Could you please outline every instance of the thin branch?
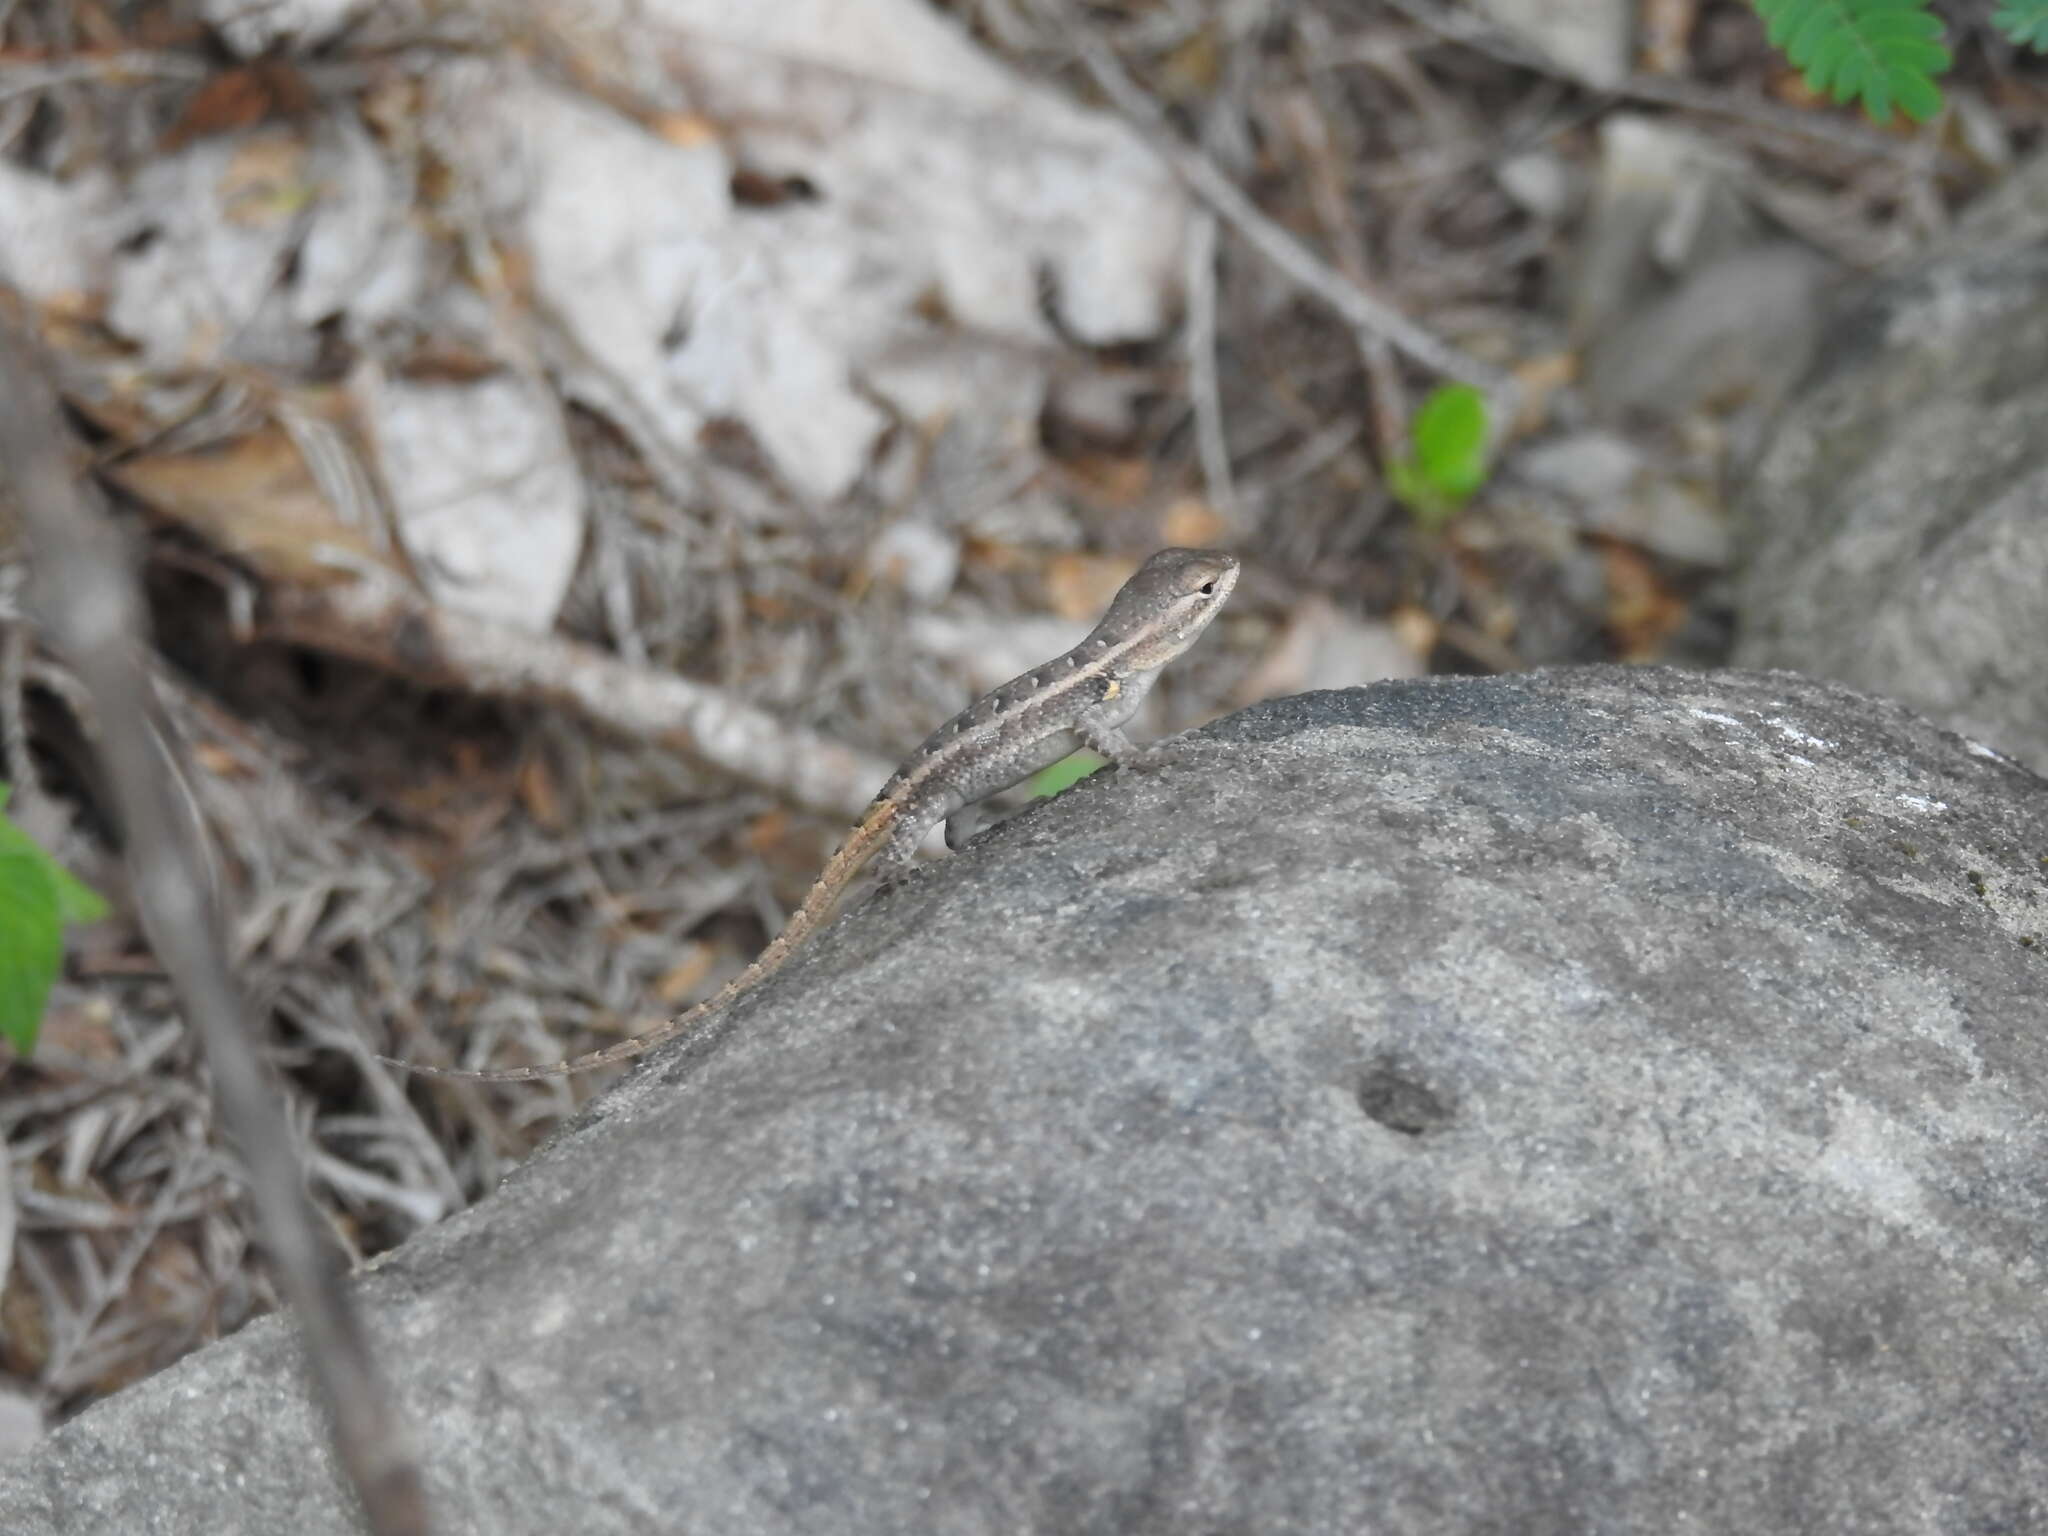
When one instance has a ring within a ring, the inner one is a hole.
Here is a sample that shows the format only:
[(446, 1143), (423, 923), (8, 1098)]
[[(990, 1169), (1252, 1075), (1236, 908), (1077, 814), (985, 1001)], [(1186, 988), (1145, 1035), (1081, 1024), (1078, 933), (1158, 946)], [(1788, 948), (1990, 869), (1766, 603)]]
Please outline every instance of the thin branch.
[(258, 622), (267, 633), (396, 671), (417, 681), (561, 707), (622, 738), (662, 745), (833, 816), (857, 818), (895, 765), (880, 758), (784, 723), (720, 690), (669, 672), (632, 666), (597, 648), (549, 635), (537, 635), (435, 604), (382, 567), (354, 565), (355, 579), (325, 587), (275, 582), (266, 595)]
[[(1310, 203), (1335, 254), (1339, 271), (1362, 287), (1371, 279), (1366, 243), (1352, 212), (1339, 169), (1339, 155), (1329, 123), (1328, 78), (1304, 68), (1305, 90), (1282, 101), (1282, 118), (1303, 157)], [(1405, 446), (1408, 412), (1403, 382), (1391, 349), (1383, 337), (1361, 331), (1355, 334), (1362, 365), (1370, 384), (1368, 404), (1381, 465), (1394, 463)], [(1309, 58), (1327, 57), (1333, 45), (1327, 18), (1312, 9), (1298, 16), (1295, 29), (1301, 52)]]
[(1393, 8), (1432, 35), (1517, 68), (1562, 79), (1596, 96), (1673, 106), (1688, 111), (1729, 117), (1766, 131), (1866, 157), (1890, 160), (1900, 152), (1900, 141), (1884, 132), (1828, 111), (1790, 107), (1749, 94), (1722, 90), (1685, 79), (1647, 72), (1634, 73), (1608, 86), (1593, 86), (1570, 75), (1481, 16), (1425, 0), (1390, 0)]
[(340, 1462), (378, 1536), (423, 1536), (429, 1527), (420, 1470), (357, 1313), (304, 1192), (302, 1170), (275, 1093), (261, 1072), (256, 1036), (231, 971), (192, 843), (192, 824), (171, 791), (151, 729), (151, 699), (140, 663), (140, 603), (117, 531), (85, 497), (67, 456), (68, 434), (31, 340), (0, 322), (0, 462), (11, 475), (28, 538), (36, 594), (46, 627), (92, 694), (102, 728), (104, 751), (144, 927), (206, 1049), (220, 1115), (242, 1155), (253, 1203), (304, 1336), (309, 1369), (330, 1418)]
[(43, 814), (43, 793), (30, 750), (25, 688), (32, 637), (28, 620), (0, 618), (0, 779), (12, 779), (12, 818), (33, 828), (50, 819)]
[(0, 1299), (4, 1299), (8, 1275), (12, 1268), (16, 1227), (16, 1205), (12, 1187), (12, 1155), (4, 1137), (0, 1135)]
[(1184, 282), (1188, 312), (1186, 343), (1189, 367), (1189, 390), (1194, 410), (1198, 451), (1208, 498), (1213, 508), (1233, 527), (1239, 527), (1238, 506), (1230, 460), (1221, 399), (1217, 353), (1217, 217), (1206, 208), (1196, 214), (1187, 244)]

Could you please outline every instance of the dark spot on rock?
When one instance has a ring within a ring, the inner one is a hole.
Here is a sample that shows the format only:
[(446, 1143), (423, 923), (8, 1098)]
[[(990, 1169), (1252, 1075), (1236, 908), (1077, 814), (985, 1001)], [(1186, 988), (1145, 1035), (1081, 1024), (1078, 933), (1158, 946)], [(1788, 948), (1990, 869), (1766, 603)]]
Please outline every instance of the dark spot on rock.
[(1390, 1063), (1382, 1062), (1365, 1071), (1354, 1092), (1359, 1106), (1368, 1117), (1392, 1131), (1417, 1137), (1445, 1126), (1452, 1117), (1451, 1108), (1429, 1088)]

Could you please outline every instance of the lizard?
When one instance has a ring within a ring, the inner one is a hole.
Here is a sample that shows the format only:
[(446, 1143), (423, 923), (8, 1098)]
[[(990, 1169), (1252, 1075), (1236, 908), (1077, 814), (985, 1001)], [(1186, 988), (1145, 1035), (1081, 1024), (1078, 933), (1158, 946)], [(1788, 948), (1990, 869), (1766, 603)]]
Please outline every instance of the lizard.
[(626, 1061), (671, 1040), (773, 977), (810, 934), (823, 925), (866, 868), (888, 880), (910, 864), (930, 830), (944, 820), (946, 847), (957, 851), (973, 832), (977, 804), (1085, 746), (1125, 769), (1143, 757), (1122, 729), (1138, 711), (1164, 667), (1190, 647), (1227, 601), (1239, 574), (1239, 560), (1219, 551), (1168, 547), (1151, 555), (1119, 589), (1096, 627), (1074, 648), (983, 696), (930, 735), (890, 777), (779, 932), (749, 965), (709, 997), (641, 1034), (564, 1061), (499, 1069), (465, 1070), (378, 1057), (424, 1077), (508, 1083), (574, 1073)]

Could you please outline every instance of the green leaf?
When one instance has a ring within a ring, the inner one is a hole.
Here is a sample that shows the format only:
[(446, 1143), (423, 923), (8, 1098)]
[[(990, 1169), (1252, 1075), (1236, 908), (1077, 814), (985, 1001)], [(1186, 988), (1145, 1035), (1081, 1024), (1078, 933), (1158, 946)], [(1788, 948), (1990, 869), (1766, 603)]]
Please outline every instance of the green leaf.
[[(1844, 103), (1857, 99), (1874, 121), (1887, 122), (1894, 106), (1916, 121), (1924, 121), (1939, 111), (1943, 100), (1933, 77), (1949, 67), (1953, 59), (1942, 43), (1942, 25), (1925, 0), (1751, 0), (1765, 24), (1767, 40), (1784, 50), (1810, 89)], [(2025, 6), (2007, 7), (2048, 14), (2048, 0), (2032, 0)]]
[(1082, 749), (1041, 770), (1029, 780), (1027, 788), (1032, 796), (1046, 797), (1058, 794), (1103, 766), (1107, 760), (1090, 750)]
[(1442, 527), (1485, 482), (1489, 474), (1487, 405), (1483, 393), (1470, 385), (1452, 384), (1439, 387), (1426, 398), (1410, 425), (1410, 455), (1388, 467), (1388, 489), (1425, 530)]
[[(66, 924), (93, 921), (106, 915), (107, 905), (101, 896), (62, 868), (16, 824), (0, 813), (0, 1036), (25, 1056), (33, 1050), (48, 994), (62, 961), (62, 929)], [(4, 812), (11, 786), (0, 781), (0, 812)]]
[[(18, 826), (0, 813), (0, 855), (31, 858), (42, 864), (54, 888), (56, 905), (61, 923), (69, 924), (97, 921), (107, 915), (108, 907), (103, 897), (61, 867)], [(11, 787), (0, 782), (0, 812), (4, 810)]]
[(1906, 77), (1896, 82), (1899, 107), (1907, 117), (1916, 122), (1926, 122), (1939, 113), (1943, 104), (1941, 93), (1931, 80)]
[(2048, 0), (2009, 0), (1993, 14), (1992, 24), (2016, 44), (2037, 50), (2048, 51)]
[(1407, 508), (1417, 523), (1425, 529), (1432, 531), (1442, 526), (1458, 509), (1456, 504), (1431, 485), (1413, 458), (1391, 464), (1388, 474), (1388, 489), (1397, 501)]
[(47, 866), (55, 891), (60, 924), (68, 925), (94, 922), (108, 916), (109, 907), (103, 896), (51, 860)]
[(1414, 462), (1424, 479), (1441, 494), (1458, 502), (1468, 498), (1483, 485), (1487, 476), (1486, 452), (1488, 431), (1486, 399), (1479, 389), (1462, 383), (1437, 387), (1424, 402), (1413, 423)]
[(62, 960), (62, 942), (57, 893), (48, 873), (54, 866), (36, 849), (33, 855), (0, 851), (0, 1035), (24, 1056), (34, 1048), (45, 1002)]

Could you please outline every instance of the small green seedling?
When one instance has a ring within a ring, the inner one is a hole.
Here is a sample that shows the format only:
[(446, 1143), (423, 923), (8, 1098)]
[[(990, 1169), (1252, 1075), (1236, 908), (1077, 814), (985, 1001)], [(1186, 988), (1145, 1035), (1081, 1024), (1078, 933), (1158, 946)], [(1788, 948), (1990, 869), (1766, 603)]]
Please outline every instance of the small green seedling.
[[(0, 1036), (24, 1057), (33, 1051), (44, 1007), (62, 961), (62, 930), (65, 925), (94, 921), (106, 915), (107, 905), (98, 894), (63, 869), (4, 814), (0, 814)], [(4, 810), (11, 789), (0, 782), (0, 812)]]
[(1427, 397), (1410, 426), (1411, 452), (1391, 467), (1389, 489), (1425, 529), (1441, 528), (1485, 483), (1490, 470), (1488, 409), (1484, 393), (1471, 385), (1451, 384), (1438, 387)]

